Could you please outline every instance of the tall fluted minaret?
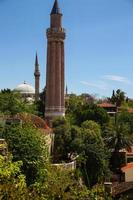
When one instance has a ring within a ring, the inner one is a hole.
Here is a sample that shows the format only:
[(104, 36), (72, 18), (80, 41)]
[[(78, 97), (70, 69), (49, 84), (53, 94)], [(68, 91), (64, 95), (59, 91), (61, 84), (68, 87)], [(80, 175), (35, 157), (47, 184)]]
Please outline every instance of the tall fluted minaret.
[(55, 0), (51, 13), (50, 29), (49, 27), (47, 30), (47, 62), (46, 83), (46, 98), (45, 111), (45, 115), (46, 119), (51, 121), (54, 117), (63, 116), (65, 116), (65, 112), (64, 93), (64, 47), (65, 31), (62, 27), (62, 15), (59, 8), (58, 2), (59, 1)]
[(35, 70), (34, 74), (35, 78), (35, 101), (38, 101), (39, 99), (40, 84), (40, 73), (38, 59), (37, 53), (36, 52), (35, 65)]

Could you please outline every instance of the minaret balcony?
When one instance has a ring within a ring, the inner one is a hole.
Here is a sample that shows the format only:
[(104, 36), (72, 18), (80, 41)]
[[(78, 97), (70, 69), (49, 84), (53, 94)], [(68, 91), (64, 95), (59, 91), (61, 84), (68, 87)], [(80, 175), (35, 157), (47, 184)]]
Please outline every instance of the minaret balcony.
[(65, 33), (66, 31), (64, 28), (60, 27), (61, 28), (53, 27), (53, 28), (49, 28), (47, 29), (47, 33), (62, 33), (60, 32)]
[(63, 28), (48, 28), (46, 34), (48, 39), (53, 40), (64, 40), (66, 36), (65, 31), (65, 29)]
[(40, 72), (38, 71), (39, 72), (34, 72), (34, 76), (38, 77), (37, 76), (39, 77), (40, 76)]

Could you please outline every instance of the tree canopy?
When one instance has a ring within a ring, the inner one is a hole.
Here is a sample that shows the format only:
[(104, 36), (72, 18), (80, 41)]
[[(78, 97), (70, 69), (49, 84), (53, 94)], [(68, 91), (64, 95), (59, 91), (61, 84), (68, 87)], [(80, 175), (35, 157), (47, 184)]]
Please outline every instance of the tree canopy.
[(110, 99), (111, 102), (115, 104), (117, 104), (115, 105), (119, 107), (123, 104), (121, 103), (124, 102), (126, 98), (125, 96), (125, 92), (120, 89), (117, 89), (115, 92), (113, 89), (112, 97)]
[(14, 92), (9, 90), (4, 90), (0, 92), (0, 113), (2, 113), (8, 115), (14, 115), (21, 112), (35, 113), (36, 111), (35, 105), (33, 104), (29, 104), (29, 103), (24, 101), (19, 93)]
[(92, 120), (102, 125), (109, 122), (109, 117), (107, 113), (103, 108), (99, 107), (95, 104), (92, 102), (86, 101), (83, 96), (81, 96), (71, 95), (67, 101), (66, 108), (66, 116), (71, 123), (72, 124), (79, 125), (83, 124), (81, 123), (87, 120)]
[(56, 161), (67, 160), (68, 158), (70, 159), (69, 155), (71, 156), (72, 154), (79, 155), (79, 164), (83, 169), (83, 173), (87, 173), (86, 174), (89, 179), (89, 180), (88, 184), (92, 186), (102, 179), (107, 171), (108, 162), (108, 158), (107, 153), (104, 147), (104, 143), (101, 134), (101, 130), (100, 125), (93, 121), (86, 121), (81, 124), (81, 127), (70, 125), (65, 119), (59, 118), (61, 119), (56, 119), (53, 124), (54, 126), (55, 139), (54, 154), (58, 155), (59, 156), (60, 154), (60, 157), (56, 157)]
[(32, 124), (26, 123), (22, 124), (24, 125), (18, 124), (16, 124), (6, 125), (2, 132), (0, 133), (0, 137), (5, 139), (8, 145), (9, 151), (12, 153), (13, 157), (13, 161), (22, 161), (23, 164), (21, 168), (23, 173), (25, 174), (27, 181), (28, 184), (34, 183), (40, 175), (40, 171), (47, 161), (47, 152), (45, 143), (45, 139), (41, 132), (35, 128)]
[(5, 161), (5, 158), (2, 156), (0, 156), (0, 199), (13, 199), (13, 200), (17, 199), (19, 200), (26, 199), (26, 196), (27, 190), (25, 176), (22, 174), (20, 169), (22, 165), (22, 163), (21, 161), (17, 162), (12, 162), (11, 156), (8, 160)]

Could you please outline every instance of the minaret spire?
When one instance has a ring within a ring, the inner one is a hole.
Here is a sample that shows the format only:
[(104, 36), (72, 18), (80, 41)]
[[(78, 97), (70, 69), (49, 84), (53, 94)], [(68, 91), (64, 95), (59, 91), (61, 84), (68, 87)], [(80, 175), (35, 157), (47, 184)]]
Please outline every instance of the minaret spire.
[(39, 100), (39, 96), (40, 84), (40, 73), (38, 59), (37, 53), (36, 51), (35, 65), (35, 70), (34, 74), (35, 78), (35, 101), (38, 101)]
[(50, 28), (52, 28), (57, 29), (62, 27), (62, 15), (60, 11), (59, 5), (57, 0), (55, 0), (51, 13), (51, 24)]
[(54, 2), (50, 17), (50, 28), (47, 29), (47, 46), (48, 44), (47, 51), (47, 58), (46, 87), (46, 92), (45, 113), (45, 118), (49, 121), (49, 125), (51, 125), (51, 121), (56, 117), (61, 116), (65, 116), (65, 108), (64, 89), (64, 81), (65, 77), (64, 60), (65, 55), (64, 50), (65, 31), (62, 25), (62, 15), (59, 8), (58, 1), (56, 0)]
[(51, 13), (51, 15), (54, 14), (62, 14), (60, 12), (59, 3), (58, 5), (58, 0), (55, 0)]
[(39, 71), (39, 67), (38, 58), (37, 51), (36, 53), (35, 66), (36, 67), (35, 72), (36, 70)]

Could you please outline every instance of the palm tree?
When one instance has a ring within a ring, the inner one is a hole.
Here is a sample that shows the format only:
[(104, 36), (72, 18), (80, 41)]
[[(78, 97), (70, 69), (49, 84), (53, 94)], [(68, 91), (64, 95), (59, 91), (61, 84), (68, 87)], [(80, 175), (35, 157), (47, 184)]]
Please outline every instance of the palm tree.
[(122, 103), (125, 99), (125, 92), (123, 92), (123, 91), (119, 89), (115, 92), (113, 89), (112, 97), (110, 99), (111, 102), (116, 104), (116, 106), (120, 107)]
[(133, 143), (133, 141), (127, 132), (128, 132), (128, 130), (126, 126), (124, 125), (116, 125), (116, 127), (115, 127), (111, 136), (105, 139), (105, 143), (107, 144), (108, 148), (113, 150), (114, 152), (118, 152), (123, 149), (130, 150), (131, 147)]
[(115, 96), (116, 98), (116, 106), (121, 106), (122, 103), (125, 99), (125, 92), (121, 91), (123, 90), (118, 89), (116, 92)]
[(133, 145), (133, 140), (130, 135), (129, 135), (127, 126), (126, 126), (122, 124), (117, 124), (112, 131), (112, 132), (108, 138), (108, 135), (105, 139), (105, 143), (109, 150), (110, 150), (111, 154), (110, 164), (111, 166), (111, 170), (114, 171), (120, 170), (122, 164), (124, 164), (123, 161), (122, 157), (122, 153), (120, 153), (120, 149), (121, 150), (125, 149), (129, 151), (130, 150), (132, 145)]

